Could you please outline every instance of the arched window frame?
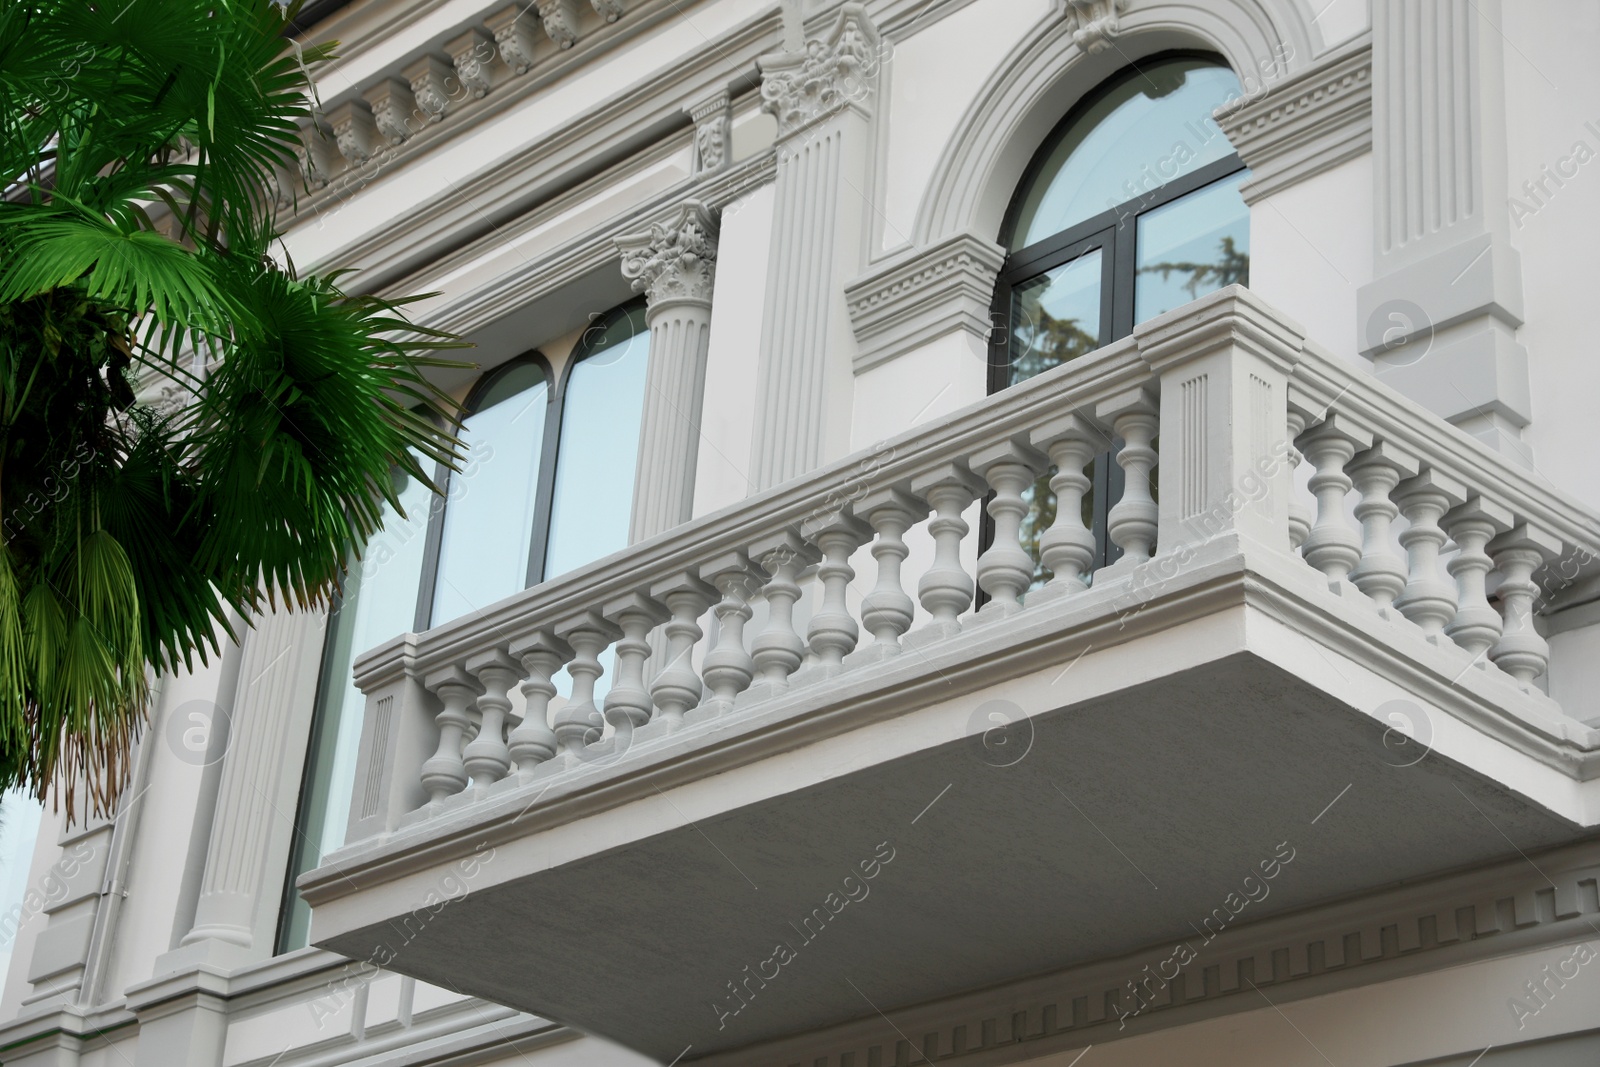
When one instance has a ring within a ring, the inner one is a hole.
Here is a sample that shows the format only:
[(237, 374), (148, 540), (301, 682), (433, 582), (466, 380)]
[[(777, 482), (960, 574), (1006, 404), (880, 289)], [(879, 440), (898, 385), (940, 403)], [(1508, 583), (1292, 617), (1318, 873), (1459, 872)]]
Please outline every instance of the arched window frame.
[[(469, 392), (463, 406), (461, 418), (463, 422), (479, 410), (484, 398), (500, 380), (519, 367), (531, 364), (540, 368), (546, 380), (546, 415), (541, 450), (538, 486), (536, 490), (533, 537), (530, 547), (526, 584), (531, 586), (541, 580), (543, 565), (542, 537), (540, 531), (548, 526), (549, 502), (546, 487), (554, 469), (552, 460), (552, 424), (559, 424), (561, 396), (558, 380), (551, 363), (539, 350), (533, 349), (510, 359), (482, 375)], [(439, 463), (433, 482), (444, 492), (434, 497), (430, 510), (422, 574), (420, 580), (413, 628), (418, 634), (430, 628), (444, 531), (445, 514), (449, 503), (450, 479), (455, 473)]]
[[(1131, 334), (1134, 329), (1138, 218), (1247, 168), (1236, 151), (1026, 247), (1008, 253), (998, 275), (991, 320), (1006, 325), (990, 334), (988, 392), (994, 394), (1009, 386), (1010, 317), (1013, 286), (1098, 249), (1101, 253), (1100, 347)], [(1042, 142), (1013, 190), (999, 236), (1008, 247), (1027, 196), (1059, 143), (1094, 106), (1139, 74), (1140, 66), (1173, 60), (1197, 58), (1232, 70), (1223, 56), (1200, 49), (1165, 50), (1142, 58), (1103, 80), (1077, 102)]]
[[(1237, 151), (1008, 254), (998, 274), (990, 319), (996, 326), (989, 339), (987, 390), (990, 396), (1011, 386), (1011, 318), (1014, 286), (1099, 249), (1100, 253), (1100, 304), (1098, 348), (1132, 334), (1135, 325), (1138, 251), (1138, 221), (1142, 216), (1247, 169)], [(1000, 243), (1010, 247), (1023, 206), (1059, 144), (1101, 101), (1141, 74), (1140, 67), (1172, 60), (1194, 59), (1234, 70), (1225, 57), (1205, 49), (1173, 49), (1146, 55), (1104, 78), (1074, 104), (1040, 144), (1012, 191), (999, 232)], [(1114, 459), (1120, 440), (1092, 461), (1088, 523), (1096, 542), (1092, 567), (1097, 569), (1115, 562), (1122, 552), (1109, 538), (1108, 513), (1124, 491), (1124, 472)], [(994, 539), (994, 523), (985, 506), (980, 527), (980, 543), (986, 549)], [(1036, 491), (1047, 491), (1048, 473), (1036, 482)], [(987, 598), (979, 591), (979, 605)]]
[(597, 347), (613, 323), (637, 314), (642, 333), (649, 334), (649, 327), (645, 323), (646, 297), (640, 296), (615, 307), (596, 317), (580, 338), (565, 362), (551, 395), (554, 408), (546, 422), (546, 435), (542, 453), (533, 542), (530, 549), (529, 587), (544, 580), (550, 541), (552, 512), (560, 459), (560, 445), (568, 391), (574, 370), (583, 362), (602, 350)]

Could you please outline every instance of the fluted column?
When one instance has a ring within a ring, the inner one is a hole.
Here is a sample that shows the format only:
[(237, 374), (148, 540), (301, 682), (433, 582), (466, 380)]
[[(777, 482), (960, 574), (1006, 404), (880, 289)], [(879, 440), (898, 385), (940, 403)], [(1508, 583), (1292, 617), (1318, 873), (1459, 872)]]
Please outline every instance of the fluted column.
[(1358, 335), (1361, 347), (1385, 381), (1512, 458), (1524, 454), (1518, 437), (1531, 416), (1526, 352), (1515, 337), (1524, 315), (1520, 260), (1509, 236), (1517, 200), (1508, 198), (1503, 35), (1499, 32), (1501, 0), (1372, 0), (1373, 149), (1375, 257), (1374, 280), (1358, 290)]
[(219, 784), (211, 835), (192, 929), (182, 939), (183, 949), (169, 957), (235, 961), (269, 957), (281, 891), (282, 865), (287, 859), (294, 827), (284, 813), (293, 814), (303, 765), (321, 653), (325, 619), (309, 612), (280, 612), (260, 617), (244, 639), (237, 692), (229, 716), (231, 730)]
[(647, 299), (646, 320), (650, 330), (650, 347), (629, 540), (637, 542), (683, 523), (691, 518), (705, 381), (716, 259), (717, 219), (698, 201), (685, 201), (665, 223), (657, 222), (643, 233), (618, 239), (623, 273)]
[(863, 190), (868, 189), (869, 121), (879, 69), (879, 37), (860, 3), (844, 3), (827, 35), (805, 42), (804, 49), (761, 58), (763, 108), (775, 115), (778, 126), (775, 203), (762, 340), (760, 349), (751, 477), (757, 490), (775, 485), (812, 469), (843, 449), (847, 441), (854, 343), (843, 285), (861, 268), (862, 237), (871, 215)]

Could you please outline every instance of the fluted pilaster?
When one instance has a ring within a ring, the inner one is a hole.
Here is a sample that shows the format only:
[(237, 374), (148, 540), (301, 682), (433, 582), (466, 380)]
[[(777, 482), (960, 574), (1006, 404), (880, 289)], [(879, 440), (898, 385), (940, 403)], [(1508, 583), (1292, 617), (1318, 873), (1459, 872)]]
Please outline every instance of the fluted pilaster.
[(849, 413), (839, 399), (849, 395), (854, 344), (843, 285), (859, 271), (861, 239), (869, 208), (861, 191), (867, 188), (868, 117), (876, 93), (880, 40), (860, 3), (846, 3), (827, 36), (806, 41), (804, 49), (761, 59), (763, 107), (778, 120), (777, 170), (770, 264), (759, 368), (752, 473), (755, 488), (764, 489), (814, 468), (830, 456), (829, 443), (845, 441)]

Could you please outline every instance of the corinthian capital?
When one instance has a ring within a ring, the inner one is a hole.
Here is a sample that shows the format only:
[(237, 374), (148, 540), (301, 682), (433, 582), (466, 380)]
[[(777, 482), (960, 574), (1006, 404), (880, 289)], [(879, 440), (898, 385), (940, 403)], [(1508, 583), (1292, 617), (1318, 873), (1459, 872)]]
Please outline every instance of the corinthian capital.
[(653, 224), (643, 233), (618, 238), (617, 245), (622, 254), (622, 270), (636, 291), (644, 292), (651, 307), (665, 300), (692, 300), (710, 303), (714, 284), (718, 227), (716, 218), (704, 204), (692, 200), (684, 202), (667, 222)]
[(804, 51), (787, 53), (758, 60), (762, 76), (762, 108), (776, 116), (780, 138), (812, 122), (852, 106), (867, 108), (876, 83), (883, 44), (861, 3), (842, 4), (837, 21), (825, 38), (807, 40)]

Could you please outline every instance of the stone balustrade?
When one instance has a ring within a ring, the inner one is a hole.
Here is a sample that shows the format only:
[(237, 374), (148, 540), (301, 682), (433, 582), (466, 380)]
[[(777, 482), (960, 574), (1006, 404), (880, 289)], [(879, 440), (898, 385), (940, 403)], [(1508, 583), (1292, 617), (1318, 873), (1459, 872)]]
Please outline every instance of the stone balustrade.
[[(422, 635), (408, 634), (363, 655), (355, 673), (369, 703), (349, 835), (354, 843), (524, 788), (536, 804), (540, 787), (604, 758), (751, 714), (763, 704), (904, 665), (906, 656), (1016, 626), (1071, 599), (1104, 601), (1108, 613), (1161, 596), (1163, 581), (1212, 559), (1238, 560), (1313, 603), (1338, 601), (1458, 658), (1460, 670), (1505, 675), (1507, 699), (1551, 702), (1534, 688), (1550, 654), (1532, 622), (1541, 588), (1600, 551), (1600, 518), (1356, 368), (1307, 343), (1298, 329), (1246, 290), (1232, 287), (1137, 328), (1135, 335), (962, 410)], [(1096, 571), (1094, 534), (1084, 525), (1085, 465), (1115, 437), (1127, 487), (1106, 522), (1121, 558)], [(1050, 470), (1059, 505), (1037, 544), (1053, 578), (1033, 587), (1033, 561), (1021, 540), (1028, 488)], [(962, 550), (975, 536), (970, 507), (984, 501), (994, 533), (970, 567)], [(908, 535), (919, 529), (926, 556), (920, 573), (908, 573)], [(570, 695), (552, 716), (561, 668), (571, 677)], [(613, 681), (597, 698), (609, 649)]]

